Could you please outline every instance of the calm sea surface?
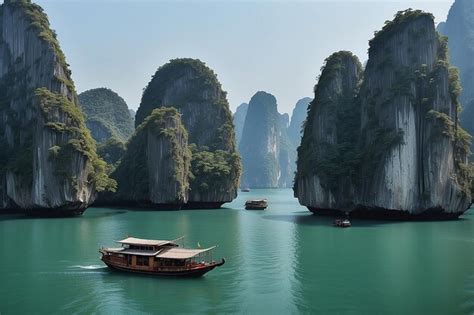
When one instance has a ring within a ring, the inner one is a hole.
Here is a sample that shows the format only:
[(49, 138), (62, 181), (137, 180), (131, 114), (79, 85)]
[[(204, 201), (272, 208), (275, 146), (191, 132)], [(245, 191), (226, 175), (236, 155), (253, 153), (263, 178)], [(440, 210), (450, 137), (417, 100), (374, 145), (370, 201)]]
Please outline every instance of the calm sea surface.
[[(91, 208), (81, 217), (62, 219), (40, 219), (0, 216), (0, 314), (37, 313), (108, 313), (115, 314), (146, 313), (235, 313), (278, 314), (282, 313), (397, 314), (474, 314), (474, 214), (468, 213), (459, 220), (446, 222), (388, 223), (373, 221), (354, 221), (350, 230), (331, 227), (332, 219), (312, 216), (292, 198), (292, 190), (254, 190), (249, 193), (241, 193), (234, 202), (219, 210), (175, 211), (160, 212)], [(215, 258), (226, 257), (227, 263), (199, 279), (165, 279), (113, 272), (103, 266), (99, 258), (98, 248), (102, 245), (110, 246), (127, 235), (146, 238), (175, 238), (185, 234), (187, 247), (219, 245), (215, 253)], [(270, 203), (266, 211), (247, 211), (243, 209), (244, 199), (267, 197)]]

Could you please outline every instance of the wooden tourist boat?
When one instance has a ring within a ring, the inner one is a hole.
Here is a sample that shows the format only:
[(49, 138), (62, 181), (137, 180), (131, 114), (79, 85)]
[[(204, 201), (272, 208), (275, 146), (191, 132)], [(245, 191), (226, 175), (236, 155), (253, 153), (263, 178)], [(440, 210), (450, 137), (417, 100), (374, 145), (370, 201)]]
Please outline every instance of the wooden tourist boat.
[(199, 277), (212, 270), (216, 267), (221, 266), (225, 263), (225, 258), (218, 262), (212, 260), (212, 251), (216, 246), (204, 249), (189, 249), (180, 247), (176, 242), (178, 239), (170, 241), (168, 240), (152, 240), (129, 237), (125, 239), (117, 242), (123, 246), (116, 248), (106, 248), (102, 247), (99, 251), (102, 255), (101, 259), (107, 266), (116, 270), (146, 274), (164, 276)]
[(351, 221), (350, 223), (349, 219), (337, 219), (335, 220), (333, 225), (337, 227), (343, 227), (341, 228), (351, 227)]
[(243, 188), (242, 187), (241, 192), (250, 192), (250, 188)]
[(247, 200), (245, 204), (245, 209), (250, 210), (265, 210), (268, 206), (268, 202), (266, 199), (262, 199), (260, 200)]

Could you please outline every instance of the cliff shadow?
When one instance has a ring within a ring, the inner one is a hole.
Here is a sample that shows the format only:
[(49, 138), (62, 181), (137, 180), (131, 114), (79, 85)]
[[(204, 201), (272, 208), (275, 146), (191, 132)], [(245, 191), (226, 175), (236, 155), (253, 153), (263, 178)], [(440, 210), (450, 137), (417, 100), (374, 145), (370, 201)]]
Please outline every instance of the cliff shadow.
[[(55, 215), (47, 216), (49, 215), (37, 215), (29, 213), (6, 213), (0, 214), (0, 221), (28, 220), (43, 219), (84, 219), (94, 219), (114, 216), (126, 213), (128, 211), (122, 210), (117, 210), (115, 211), (110, 211), (99, 213), (95, 213), (92, 215), (65, 215), (61, 216)], [(94, 212), (94, 209), (87, 210), (89, 213)]]

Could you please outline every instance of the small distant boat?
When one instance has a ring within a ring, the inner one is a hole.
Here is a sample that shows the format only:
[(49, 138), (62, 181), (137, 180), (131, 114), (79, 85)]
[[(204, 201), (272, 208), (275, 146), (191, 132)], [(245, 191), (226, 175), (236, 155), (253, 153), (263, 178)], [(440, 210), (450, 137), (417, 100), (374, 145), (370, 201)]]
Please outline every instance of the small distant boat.
[(242, 187), (241, 192), (250, 192), (250, 188), (243, 188)]
[(335, 220), (333, 225), (337, 227), (343, 227), (341, 228), (351, 227), (351, 221), (350, 223), (349, 219), (337, 219)]
[(196, 277), (202, 276), (217, 267), (221, 266), (226, 262), (223, 257), (221, 261), (217, 262), (212, 259), (212, 251), (216, 246), (204, 249), (192, 249), (180, 248), (176, 241), (180, 239), (172, 240), (152, 240), (129, 237), (125, 239), (117, 242), (123, 246), (116, 248), (106, 248), (102, 247), (99, 251), (102, 255), (101, 260), (109, 267), (121, 271), (163, 276)]
[(268, 203), (267, 199), (262, 199), (260, 200), (247, 200), (245, 204), (245, 209), (250, 210), (264, 210), (268, 207)]

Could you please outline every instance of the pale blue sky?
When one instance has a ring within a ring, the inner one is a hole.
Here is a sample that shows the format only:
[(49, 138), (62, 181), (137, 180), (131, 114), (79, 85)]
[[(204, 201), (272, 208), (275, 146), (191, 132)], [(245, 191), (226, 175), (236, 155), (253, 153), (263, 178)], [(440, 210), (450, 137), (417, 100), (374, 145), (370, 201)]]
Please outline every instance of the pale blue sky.
[(255, 91), (264, 90), (277, 96), (280, 112), (291, 112), (297, 100), (306, 96), (311, 96), (316, 79), (325, 58), (337, 50), (351, 50), (365, 62), (369, 40), (378, 29), (399, 10), (409, 8), (419, 8), (434, 13), (438, 22), (445, 20), (452, 0), (411, 1), (407, 0), (391, 1), (358, 1), (354, 0), (318, 1), (214, 1), (58, 0), (37, 0), (49, 16), (52, 26), (57, 32), (79, 92), (96, 87), (109, 87), (121, 95), (132, 109), (138, 107), (143, 89), (159, 66), (176, 57), (189, 57), (202, 59), (214, 70), (228, 95), (232, 110), (242, 102), (248, 102)]

